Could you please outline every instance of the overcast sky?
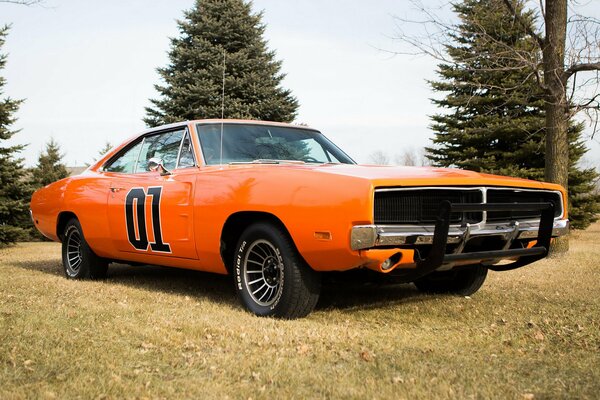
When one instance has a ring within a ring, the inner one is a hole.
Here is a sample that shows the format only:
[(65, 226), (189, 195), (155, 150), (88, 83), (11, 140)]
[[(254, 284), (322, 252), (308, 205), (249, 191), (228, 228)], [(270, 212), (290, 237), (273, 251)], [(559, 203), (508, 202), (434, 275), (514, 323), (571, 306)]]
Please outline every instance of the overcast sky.
[[(116, 144), (145, 128), (142, 119), (149, 98), (156, 96), (153, 87), (159, 78), (155, 68), (167, 65), (169, 38), (177, 35), (176, 19), (182, 17), (182, 10), (191, 8), (194, 0), (114, 0), (92, 1), (70, 0), (46, 0), (44, 6), (27, 7), (0, 3), (0, 23), (11, 23), (12, 27), (3, 52), (9, 52), (7, 68), (1, 72), (8, 80), (4, 95), (27, 99), (19, 111), (16, 127), (22, 129), (11, 142), (30, 144), (22, 154), (28, 165), (33, 165), (50, 136), (57, 140), (66, 154), (65, 161), (70, 166), (91, 162), (106, 141)], [(394, 50), (396, 44), (391, 38), (395, 32), (394, 16), (410, 13), (409, 1), (391, 0), (254, 0), (254, 10), (263, 10), (268, 44), (283, 62), (284, 86), (291, 89), (301, 104), (297, 120), (320, 130), (360, 162), (368, 162), (371, 152), (382, 149), (392, 157), (408, 149), (418, 149), (428, 144), (431, 135), (428, 116), (436, 111), (429, 99), (433, 96), (425, 80), (434, 78), (435, 62), (429, 59), (393, 55), (380, 49)], [(587, 159), (600, 166), (600, 143), (588, 140), (591, 151)]]

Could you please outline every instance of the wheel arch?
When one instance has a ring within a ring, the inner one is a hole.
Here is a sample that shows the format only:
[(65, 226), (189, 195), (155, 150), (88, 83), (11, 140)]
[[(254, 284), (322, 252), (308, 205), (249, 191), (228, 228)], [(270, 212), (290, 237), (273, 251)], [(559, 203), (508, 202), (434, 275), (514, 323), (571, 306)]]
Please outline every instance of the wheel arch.
[(64, 211), (60, 212), (57, 218), (56, 230), (56, 234), (58, 238), (62, 241), (64, 239), (63, 235), (64, 229), (69, 220), (74, 219), (78, 219), (76, 215), (76, 214), (71, 211)]
[(220, 255), (228, 273), (232, 273), (232, 261), (235, 248), (240, 237), (244, 230), (254, 223), (263, 222), (268, 222), (280, 228), (292, 241), (295, 247), (293, 239), (285, 225), (278, 217), (273, 214), (267, 212), (253, 211), (241, 211), (230, 215), (224, 223), (220, 238)]

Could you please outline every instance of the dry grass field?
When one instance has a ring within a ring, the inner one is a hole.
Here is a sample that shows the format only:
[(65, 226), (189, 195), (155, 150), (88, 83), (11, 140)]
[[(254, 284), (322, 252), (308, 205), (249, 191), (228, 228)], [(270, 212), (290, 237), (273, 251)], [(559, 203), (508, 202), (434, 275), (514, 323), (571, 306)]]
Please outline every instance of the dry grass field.
[(284, 321), (257, 318), (240, 310), (228, 277), (156, 267), (111, 266), (107, 282), (68, 281), (62, 276), (58, 243), (28, 243), (0, 250), (0, 399), (49, 398), (229, 398), (233, 399), (292, 398), (407, 398), (513, 399), (600, 398), (600, 223), (587, 230), (571, 235), (571, 253), (565, 258), (545, 260), (524, 269), (503, 273), (491, 273), (484, 287), (471, 298), (421, 295), (412, 285), (386, 286), (352, 284), (326, 286), (317, 310), (304, 320)]

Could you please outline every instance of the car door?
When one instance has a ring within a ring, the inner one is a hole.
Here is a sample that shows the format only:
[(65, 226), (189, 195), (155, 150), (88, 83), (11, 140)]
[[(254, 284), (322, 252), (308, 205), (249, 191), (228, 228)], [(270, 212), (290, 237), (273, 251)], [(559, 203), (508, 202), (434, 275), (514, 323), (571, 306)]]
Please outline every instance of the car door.
[[(113, 245), (126, 261), (127, 254), (134, 253), (146, 255), (149, 263), (155, 256), (162, 256), (193, 259), (198, 259), (194, 238), (193, 221), (193, 199), (197, 169), (189, 133), (185, 126), (177, 129), (146, 135), (130, 145), (121, 155), (110, 161), (104, 169), (105, 173), (110, 176), (110, 185), (107, 197), (108, 216)], [(168, 172), (154, 171), (148, 169), (150, 159), (159, 160)]]

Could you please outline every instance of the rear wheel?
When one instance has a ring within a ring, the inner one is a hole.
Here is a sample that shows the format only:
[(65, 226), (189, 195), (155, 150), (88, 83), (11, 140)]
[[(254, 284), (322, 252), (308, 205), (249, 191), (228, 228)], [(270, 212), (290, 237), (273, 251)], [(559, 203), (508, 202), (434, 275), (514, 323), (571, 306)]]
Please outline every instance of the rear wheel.
[(62, 248), (62, 258), (64, 271), (67, 278), (74, 279), (101, 279), (106, 277), (108, 266), (108, 262), (95, 254), (86, 242), (80, 223), (77, 219), (71, 219), (66, 225), (63, 235)]
[(269, 316), (288, 319), (299, 318), (308, 315), (314, 308), (318, 300), (321, 286), (320, 275), (309, 267), (298, 253), (290, 237), (278, 227), (267, 223), (258, 223), (246, 228), (238, 242), (234, 256), (234, 282), (239, 299), (246, 309), (259, 316)]
[(420, 291), (431, 293), (444, 293), (455, 294), (464, 296), (468, 296), (478, 291), (483, 284), (487, 275), (488, 269), (481, 264), (462, 267), (448, 271), (434, 272), (426, 276), (415, 281), (414, 283)]

